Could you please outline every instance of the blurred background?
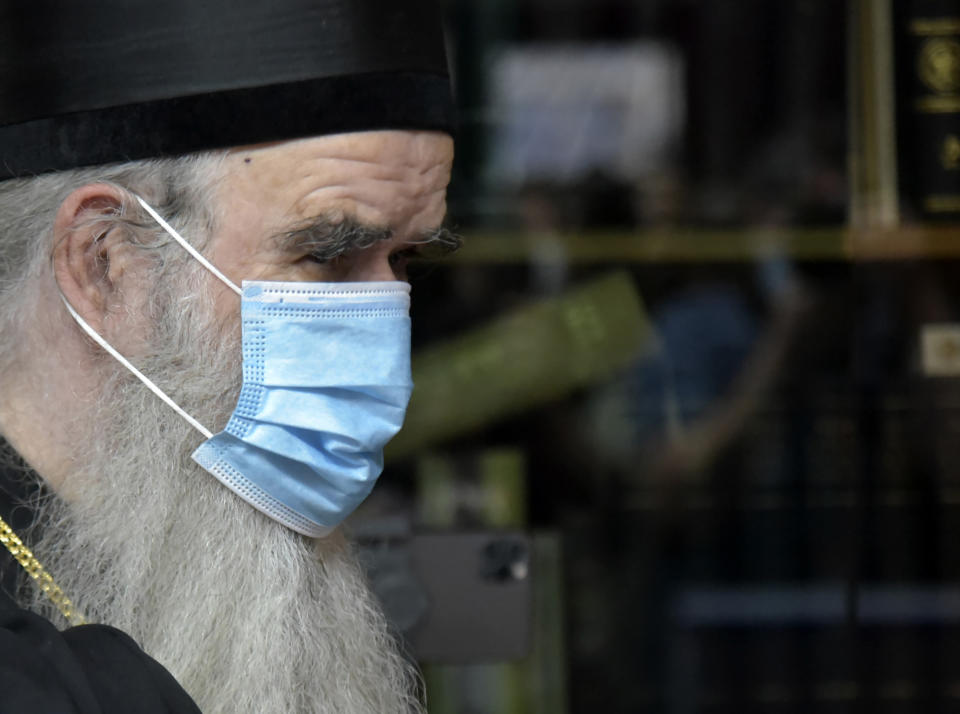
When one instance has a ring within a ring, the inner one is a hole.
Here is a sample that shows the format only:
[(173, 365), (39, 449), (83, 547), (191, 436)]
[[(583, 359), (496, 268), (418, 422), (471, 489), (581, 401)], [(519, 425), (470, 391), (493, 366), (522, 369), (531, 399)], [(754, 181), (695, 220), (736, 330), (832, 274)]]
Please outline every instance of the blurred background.
[(960, 712), (960, 200), (960, 2), (952, 0), (446, 0), (450, 50), (461, 117), (449, 222), (467, 241), (454, 257), (413, 267), (415, 391), (406, 427), (390, 446), (379, 489), (351, 523), (386, 611), (422, 666), (430, 714), (649, 712)]

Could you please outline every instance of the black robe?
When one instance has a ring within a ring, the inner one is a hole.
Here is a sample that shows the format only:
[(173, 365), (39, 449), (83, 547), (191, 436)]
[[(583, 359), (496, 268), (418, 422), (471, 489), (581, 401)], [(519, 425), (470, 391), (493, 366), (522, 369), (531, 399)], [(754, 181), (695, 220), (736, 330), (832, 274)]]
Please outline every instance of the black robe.
[[(147, 654), (128, 636), (115, 628), (104, 625), (83, 625), (60, 631), (46, 619), (18, 607), (11, 596), (16, 586), (19, 566), (4, 548), (0, 545), (0, 714), (199, 714), (197, 706), (169, 672)], [(0, 467), (0, 515), (16, 530), (29, 524), (32, 514), (22, 506), (24, 480)]]
[(17, 607), (5, 593), (0, 593), (0, 714), (199, 714), (199, 709), (170, 673), (140, 649), (132, 639), (117, 629), (103, 625), (83, 625), (60, 631), (42, 617)]

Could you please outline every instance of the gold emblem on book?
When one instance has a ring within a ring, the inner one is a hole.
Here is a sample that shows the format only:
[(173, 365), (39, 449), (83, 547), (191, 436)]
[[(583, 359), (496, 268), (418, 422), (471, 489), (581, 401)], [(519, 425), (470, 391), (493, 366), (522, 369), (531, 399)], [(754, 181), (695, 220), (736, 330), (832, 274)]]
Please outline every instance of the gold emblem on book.
[(960, 90), (960, 44), (956, 40), (943, 38), (934, 38), (924, 42), (920, 49), (918, 61), (918, 74), (923, 83), (933, 91), (941, 94), (952, 93)]

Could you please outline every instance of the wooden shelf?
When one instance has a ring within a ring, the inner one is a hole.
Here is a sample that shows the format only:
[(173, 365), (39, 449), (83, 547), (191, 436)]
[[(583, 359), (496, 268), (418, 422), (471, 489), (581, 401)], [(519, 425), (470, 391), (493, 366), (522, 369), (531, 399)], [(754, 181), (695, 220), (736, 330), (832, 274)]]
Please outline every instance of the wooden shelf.
[(594, 232), (583, 234), (537, 234), (518, 232), (466, 233), (464, 247), (451, 259), (458, 264), (510, 264), (540, 261), (562, 261), (574, 264), (607, 263), (668, 263), (748, 262), (779, 254), (797, 261), (870, 261), (960, 258), (960, 226), (916, 226), (891, 229), (857, 230), (845, 228), (803, 229), (731, 229), (727, 230), (667, 229), (642, 230), (635, 232)]

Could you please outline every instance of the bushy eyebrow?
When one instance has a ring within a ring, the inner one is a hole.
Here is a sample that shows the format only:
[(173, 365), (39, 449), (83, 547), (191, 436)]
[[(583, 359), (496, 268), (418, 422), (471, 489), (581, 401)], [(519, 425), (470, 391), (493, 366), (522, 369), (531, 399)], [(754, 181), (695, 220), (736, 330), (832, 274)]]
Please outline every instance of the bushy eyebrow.
[[(349, 217), (334, 218), (319, 216), (272, 236), (280, 251), (304, 255), (308, 254), (319, 261), (327, 261), (369, 248), (380, 242), (391, 239), (394, 233), (391, 229), (362, 223)], [(408, 241), (408, 245), (426, 246), (437, 249), (439, 254), (448, 254), (458, 250), (462, 243), (462, 238), (445, 226), (426, 231)]]

